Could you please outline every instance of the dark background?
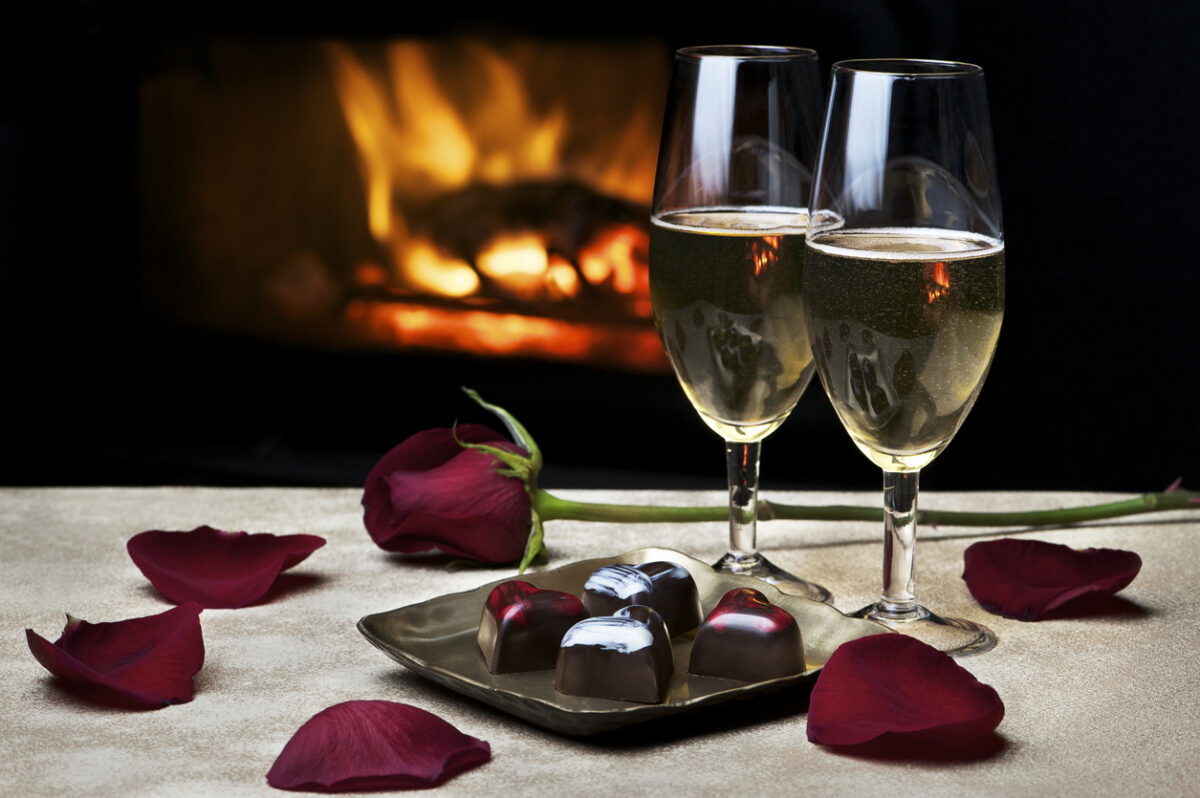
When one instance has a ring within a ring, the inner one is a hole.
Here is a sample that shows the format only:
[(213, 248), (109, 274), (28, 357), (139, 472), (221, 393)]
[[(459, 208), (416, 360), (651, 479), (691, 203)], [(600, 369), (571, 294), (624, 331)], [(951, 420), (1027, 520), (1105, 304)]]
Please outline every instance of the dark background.
[[(544, 486), (721, 487), (722, 445), (689, 408), (673, 379), (578, 367), (457, 357), (315, 351), (166, 324), (141, 305), (139, 275), (136, 121), (138, 82), (208, 38), (371, 37), (486, 33), (569, 38), (660, 37), (669, 47), (705, 43), (793, 44), (817, 48), (826, 68), (840, 58), (880, 56), (951, 58), (983, 64), (988, 77), (1005, 210), (1009, 305), (996, 360), (981, 399), (956, 440), (925, 474), (928, 489), (1040, 489), (1158, 490), (1179, 476), (1195, 487), (1200, 443), (1195, 367), (1200, 284), (1195, 255), (1199, 72), (1193, 46), (1200, 21), (1199, 4), (1167, 2), (870, 2), (742, 0), (729, 13), (658, 13), (651, 2), (551, 5), (274, 2), (52, 2), (0, 4), (0, 311), (4, 412), (1, 484), (259, 484), (358, 485), (379, 454), (419, 429), (489, 419), (458, 391), (467, 384), (522, 418), (547, 455)], [(874, 488), (879, 476), (849, 442), (815, 382), (791, 419), (764, 444), (764, 489), (804, 486)]]

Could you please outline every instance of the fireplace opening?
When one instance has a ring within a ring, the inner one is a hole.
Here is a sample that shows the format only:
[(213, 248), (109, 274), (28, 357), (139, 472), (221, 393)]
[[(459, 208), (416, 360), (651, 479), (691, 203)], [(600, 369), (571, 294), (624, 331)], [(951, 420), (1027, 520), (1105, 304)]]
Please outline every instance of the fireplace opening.
[(603, 43), (462, 39), (264, 43), (220, 40), (209, 46), (203, 69), (175, 69), (142, 82), (140, 100), (142, 263), (153, 312), (213, 329), (324, 348), (438, 352), (568, 362), (623, 371), (666, 373), (665, 359), (653, 328), (647, 278), (647, 219), (671, 52), (659, 40)]

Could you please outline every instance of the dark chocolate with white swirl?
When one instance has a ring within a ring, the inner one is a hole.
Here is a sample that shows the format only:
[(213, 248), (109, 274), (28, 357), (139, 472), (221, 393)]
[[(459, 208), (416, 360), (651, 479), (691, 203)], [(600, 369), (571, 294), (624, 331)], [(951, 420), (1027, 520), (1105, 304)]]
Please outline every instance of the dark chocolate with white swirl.
[(568, 695), (658, 704), (665, 696), (674, 668), (670, 641), (661, 617), (651, 608), (642, 604), (619, 608), (612, 616), (592, 617), (576, 623), (564, 636), (558, 654), (555, 676), (555, 690)]
[(685, 568), (670, 562), (657, 561), (638, 565), (618, 564), (603, 566), (592, 573), (585, 584), (582, 599), (591, 616), (613, 615), (618, 608), (639, 604), (650, 606), (658, 612), (672, 637), (692, 630), (700, 623), (702, 616), (698, 593), (694, 580)]

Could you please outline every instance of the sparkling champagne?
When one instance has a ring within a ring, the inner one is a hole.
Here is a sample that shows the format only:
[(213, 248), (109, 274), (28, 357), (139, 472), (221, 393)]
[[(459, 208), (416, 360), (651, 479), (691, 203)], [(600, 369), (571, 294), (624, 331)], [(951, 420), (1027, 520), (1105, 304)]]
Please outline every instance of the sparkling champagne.
[(708, 425), (727, 441), (750, 442), (761, 440), (785, 420), (812, 378), (813, 366), (801, 299), (801, 270), (808, 213), (798, 209), (758, 208), (673, 212), (652, 219), (649, 260), (651, 296), (658, 333), (686, 395)]
[(1004, 304), (1004, 250), (1001, 241), (960, 231), (899, 228), (836, 231), (811, 242), (804, 262), (802, 285), (807, 323), (821, 380), (839, 416), (858, 448), (876, 464), (888, 471), (915, 471), (932, 461), (951, 440), (978, 396), (991, 362), (1001, 326)]

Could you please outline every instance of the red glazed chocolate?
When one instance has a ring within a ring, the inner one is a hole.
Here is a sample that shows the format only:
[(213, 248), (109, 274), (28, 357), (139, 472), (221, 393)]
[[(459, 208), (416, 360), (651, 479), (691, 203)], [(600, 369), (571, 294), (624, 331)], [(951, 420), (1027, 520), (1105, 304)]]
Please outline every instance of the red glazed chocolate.
[(578, 598), (566, 592), (539, 589), (525, 581), (511, 580), (499, 585), (489, 593), (481, 618), (477, 639), (489, 671), (499, 673), (551, 669), (555, 667), (560, 643), (566, 631), (589, 615)]
[(671, 637), (690, 631), (700, 623), (702, 615), (697, 589), (694, 580), (685, 568), (667, 561), (657, 561), (638, 565), (618, 564), (603, 566), (592, 573), (584, 586), (583, 603), (591, 616), (610, 616), (620, 608), (639, 604), (650, 606), (659, 614)]
[(763, 594), (750, 588), (739, 588), (728, 591), (701, 625), (696, 635), (688, 667), (689, 673), (748, 682), (763, 681), (803, 673), (806, 669), (803, 645), (799, 627), (792, 615), (780, 606), (770, 604)]
[(665, 696), (674, 668), (670, 641), (661, 617), (645, 604), (619, 608), (612, 616), (588, 618), (574, 625), (563, 637), (557, 660), (555, 689), (569, 695), (659, 704)]

